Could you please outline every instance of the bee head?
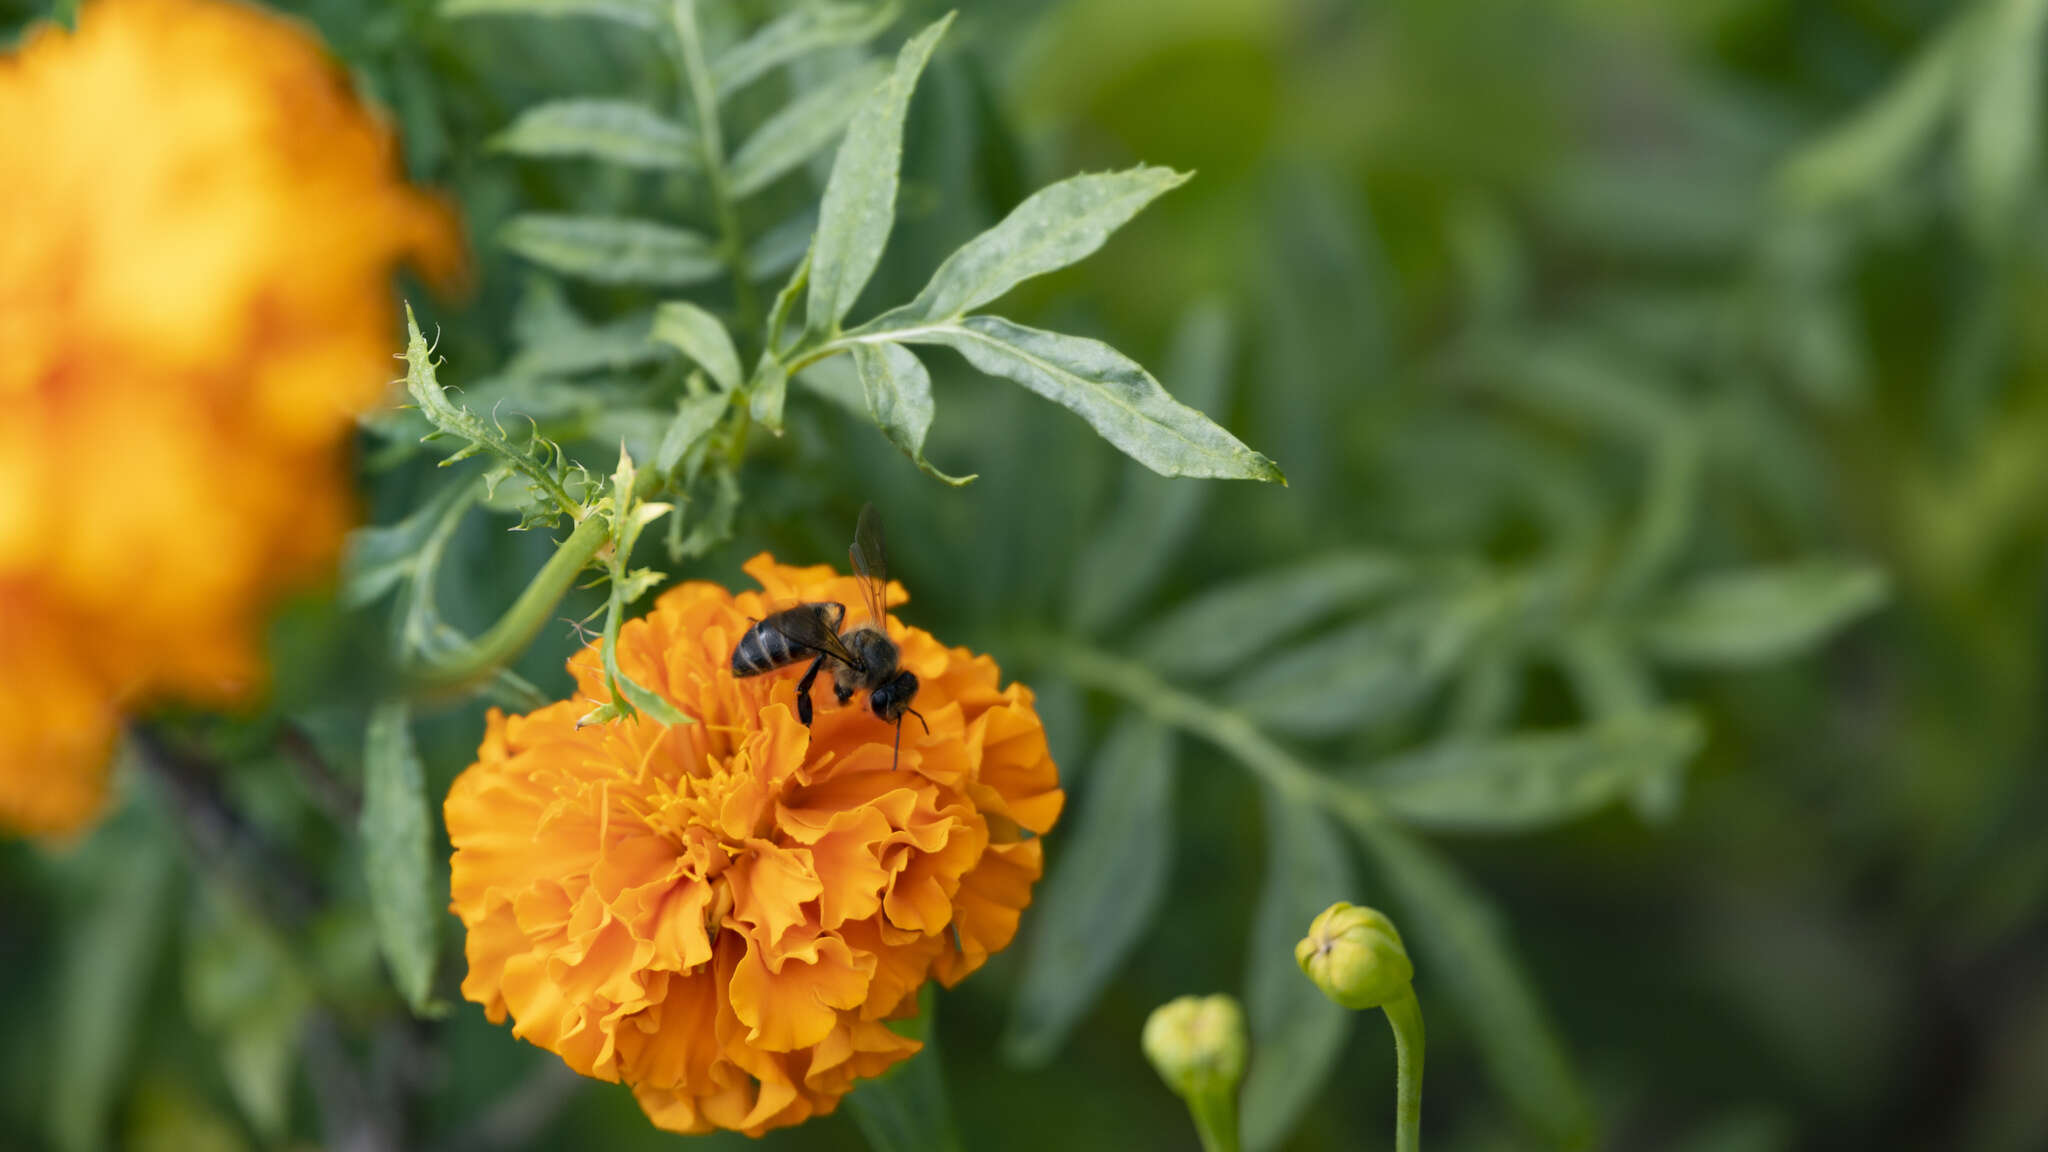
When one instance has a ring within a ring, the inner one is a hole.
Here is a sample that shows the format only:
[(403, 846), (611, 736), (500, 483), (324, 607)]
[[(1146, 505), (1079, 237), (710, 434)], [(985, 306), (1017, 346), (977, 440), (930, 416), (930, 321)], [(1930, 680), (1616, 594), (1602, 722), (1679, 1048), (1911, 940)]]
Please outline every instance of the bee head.
[(915, 674), (905, 670), (892, 679), (873, 690), (870, 695), (870, 707), (878, 718), (891, 723), (898, 722), (911, 705), (918, 690), (919, 682)]

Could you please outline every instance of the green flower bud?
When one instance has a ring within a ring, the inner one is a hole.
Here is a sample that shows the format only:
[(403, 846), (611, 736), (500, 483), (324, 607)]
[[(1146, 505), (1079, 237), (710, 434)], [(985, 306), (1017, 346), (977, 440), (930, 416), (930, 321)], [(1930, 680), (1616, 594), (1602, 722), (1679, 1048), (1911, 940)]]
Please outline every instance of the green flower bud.
[(1144, 1052), (1167, 1084), (1177, 1093), (1191, 1100), (1233, 1096), (1245, 1069), (1248, 1045), (1246, 1024), (1238, 1003), (1226, 994), (1206, 997), (1184, 996), (1155, 1009), (1144, 1026), (1141, 1042)]
[(1398, 932), (1387, 916), (1374, 909), (1339, 901), (1317, 916), (1310, 926), (1308, 936), (1297, 944), (1294, 955), (1304, 972), (1332, 1000), (1349, 1009), (1360, 1010), (1384, 1006), (1408, 992), (1414, 970)]

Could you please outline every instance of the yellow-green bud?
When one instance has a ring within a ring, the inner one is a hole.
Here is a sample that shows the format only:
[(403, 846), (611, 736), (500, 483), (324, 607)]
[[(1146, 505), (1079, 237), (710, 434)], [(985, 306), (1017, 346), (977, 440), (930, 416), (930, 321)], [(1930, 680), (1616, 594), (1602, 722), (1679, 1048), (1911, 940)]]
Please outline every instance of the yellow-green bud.
[(1177, 1093), (1189, 1099), (1234, 1093), (1245, 1069), (1248, 1045), (1246, 1024), (1238, 1003), (1226, 994), (1206, 997), (1183, 996), (1155, 1009), (1144, 1026), (1141, 1040), (1143, 1051), (1168, 1085)]
[(1374, 909), (1339, 901), (1317, 916), (1310, 926), (1308, 936), (1297, 944), (1294, 955), (1304, 972), (1330, 998), (1346, 1008), (1360, 1010), (1381, 1007), (1409, 990), (1414, 970), (1397, 930), (1385, 915)]

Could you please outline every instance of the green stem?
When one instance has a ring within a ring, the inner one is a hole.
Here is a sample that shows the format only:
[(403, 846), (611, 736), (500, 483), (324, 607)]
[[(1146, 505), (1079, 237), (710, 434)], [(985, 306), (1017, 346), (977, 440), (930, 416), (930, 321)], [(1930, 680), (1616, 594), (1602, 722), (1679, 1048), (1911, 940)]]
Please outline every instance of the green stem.
[(427, 696), (443, 696), (470, 689), (516, 658), (543, 627), (580, 572), (611, 538), (607, 518), (593, 514), (582, 520), (502, 617), (472, 644), (447, 656), (427, 659), (407, 669), (410, 692)]
[(1171, 686), (1144, 664), (1107, 654), (1086, 645), (1056, 642), (1046, 653), (1059, 669), (1078, 684), (1120, 696), (1165, 724), (1176, 727), (1227, 752), (1288, 799), (1324, 807), (1359, 827), (1376, 827), (1386, 820), (1377, 803), (1360, 789), (1336, 782), (1313, 770), (1276, 743), (1245, 715)]
[(1195, 1124), (1203, 1152), (1239, 1152), (1240, 1144), (1235, 1090), (1228, 1092), (1194, 1093), (1184, 1098)]
[(1383, 1006), (1394, 1034), (1397, 1058), (1397, 1111), (1396, 1152), (1418, 1152), (1425, 1035), (1420, 1007), (1411, 987), (1398, 999)]
[(719, 227), (721, 256), (733, 276), (736, 322), (741, 333), (755, 333), (761, 322), (760, 307), (747, 256), (745, 239), (728, 182), (715, 87), (705, 58), (694, 0), (674, 0), (673, 20), (681, 51), (681, 69), (690, 94), (698, 127), (709, 194)]

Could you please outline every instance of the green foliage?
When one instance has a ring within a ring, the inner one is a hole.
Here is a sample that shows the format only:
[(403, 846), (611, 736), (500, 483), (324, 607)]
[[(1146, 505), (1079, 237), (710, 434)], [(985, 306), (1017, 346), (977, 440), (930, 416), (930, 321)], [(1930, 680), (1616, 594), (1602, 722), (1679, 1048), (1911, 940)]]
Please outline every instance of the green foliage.
[(924, 1046), (916, 1056), (873, 1081), (863, 1083), (846, 1099), (846, 1105), (868, 1146), (876, 1152), (956, 1152), (964, 1146), (955, 1129), (945, 1089), (944, 1062), (937, 1031), (938, 999), (929, 986), (921, 996), (917, 1015), (892, 1026), (900, 1032), (920, 1041)]
[(1244, 1141), (1253, 1152), (1279, 1147), (1295, 1128), (1299, 1116), (1327, 1081), (1351, 1031), (1353, 1017), (1302, 976), (1293, 949), (1316, 914), (1359, 889), (1343, 839), (1328, 817), (1314, 807), (1269, 790), (1264, 798), (1266, 861), (1257, 913), (1246, 942), (1245, 1002), (1254, 1051), (1242, 1096)]
[[(573, 99), (552, 101), (528, 109), (489, 142), (494, 149), (529, 158), (582, 157), (631, 168), (680, 171), (695, 159), (694, 143), (685, 127), (635, 103), (611, 100)], [(546, 259), (514, 239), (500, 237), (514, 248), (546, 264)], [(527, 246), (537, 245), (537, 238), (529, 234), (525, 239)]]
[(1074, 177), (1041, 190), (1025, 200), (1000, 223), (951, 254), (914, 301), (881, 317), (869, 327), (884, 330), (958, 321), (970, 311), (1003, 296), (1021, 282), (1076, 262), (1097, 251), (1109, 236), (1160, 195), (1182, 184), (1188, 177), (1165, 168), (1141, 167), (1122, 172)]
[(1802, 565), (1777, 569), (1713, 574), (1675, 590), (1667, 600), (1652, 607), (1646, 625), (1648, 647), (1659, 657), (1673, 662), (1737, 665), (1775, 660), (1807, 650), (1883, 602), (1886, 594), (1883, 574), (1865, 565), (1810, 561)]
[[(232, 1097), (261, 1139), (279, 1141), (288, 1133), (290, 1096), (297, 1069), (297, 1054), (314, 998), (307, 974), (300, 969), (288, 941), (250, 909), (218, 890), (201, 895), (201, 907), (186, 920), (186, 954), (182, 966), (186, 999), (193, 1024), (213, 1044)], [(428, 893), (424, 884), (407, 893), (373, 892), (373, 911), (380, 910), (386, 896), (415, 904)], [(424, 832), (423, 819), (414, 822)]]
[(47, 1130), (54, 1147), (69, 1152), (80, 1152), (105, 1146), (110, 1136), (109, 1124), (138, 1041), (134, 1021), (141, 1015), (170, 928), (178, 877), (170, 831), (139, 801), (112, 817), (64, 866), (63, 888), (72, 902), (71, 920), (59, 944), (61, 982), (56, 987), (54, 1045), (50, 1053), (53, 1090), (45, 1100)]
[[(340, 667), (320, 708), (281, 703), (232, 722), (166, 714), (139, 722), (205, 753), (214, 799), (129, 807), (73, 856), (0, 856), (8, 962), (0, 1128), (64, 1150), (222, 1132), (239, 1142), (662, 1147), (622, 1091), (529, 1089), (540, 1058), (457, 1000), (435, 802), (474, 750), (485, 706), (526, 709), (570, 694), (561, 659), (595, 636), (610, 686), (591, 716), (678, 723), (611, 655), (638, 604), (673, 578), (738, 581), (744, 556), (835, 561), (862, 499), (882, 506), (915, 623), (984, 651), (1036, 692), (1071, 798), (1016, 945), (918, 1019), (930, 1048), (822, 1119), (762, 1146), (1132, 1147), (1186, 1122), (1133, 1051), (1145, 1010), (1184, 992), (1240, 993), (1254, 1033), (1243, 1126), (1250, 1147), (1350, 1148), (1384, 1133), (1385, 1062), (1292, 964), (1307, 918), (1336, 898), (1386, 906), (1408, 937), (1432, 1034), (1432, 1147), (1774, 1147), (1918, 1140), (1972, 1150), (2038, 1146), (2041, 908), (2041, 593), (2048, 526), (2039, 244), (2042, 3), (1643, 6), (1471, 3), (969, 6), (957, 19), (891, 4), (620, 0), (337, 1), (304, 7), (402, 129), (414, 173), (458, 198), (478, 239), (479, 295), (408, 329), (405, 412), (365, 423), (364, 528), (325, 610), (354, 648), (281, 638), (278, 668)], [(1927, 1093), (1919, 1052), (1964, 1052), (1971, 1092)]]
[(423, 769), (412, 738), (410, 709), (401, 701), (388, 701), (373, 707), (364, 740), (363, 802), (358, 824), (371, 907), (380, 949), (402, 996), (416, 1014), (439, 1014), (447, 1009), (434, 998), (432, 984), (439, 945), (439, 927), (443, 917), (442, 878), (433, 861), (434, 840)]
[(651, 335), (653, 339), (673, 346), (702, 368), (719, 388), (729, 392), (739, 387), (741, 370), (737, 352), (727, 331), (708, 311), (688, 301), (670, 301), (659, 306), (655, 313)]
[(528, 17), (591, 17), (614, 21), (636, 28), (653, 29), (660, 23), (662, 5), (656, 0), (444, 0), (440, 9), (442, 15), (450, 19), (466, 17), (497, 15)]
[(889, 439), (927, 474), (956, 487), (972, 481), (975, 476), (953, 477), (934, 468), (923, 456), (923, 447), (934, 413), (930, 376), (916, 356), (898, 344), (856, 344), (852, 354), (868, 413)]
[[(1165, 892), (1173, 854), (1174, 741), (1171, 733), (1141, 717), (1125, 718), (1101, 745), (1083, 817), (1062, 834), (1067, 846), (1059, 868), (1048, 876), (1043, 894), (1048, 912), (1037, 929), (1004, 1048), (1021, 1065), (1041, 1065), (1050, 1060), (1147, 928)], [(1102, 877), (1116, 877), (1116, 884), (1103, 884)]]
[(982, 372), (1007, 378), (1080, 414), (1109, 442), (1159, 474), (1171, 476), (1247, 478), (1285, 482), (1277, 467), (1200, 414), (1173, 399), (1142, 367), (1102, 342), (1027, 328), (996, 317), (975, 316), (956, 322), (937, 322), (873, 334), (913, 343), (936, 343), (951, 347)]
[(1623, 719), (1580, 731), (1468, 742), (1455, 741), (1374, 765), (1364, 780), (1390, 812), (1406, 823), (1427, 828), (1510, 831), (1546, 826), (1585, 815), (1637, 788), (1645, 781), (1676, 770), (1698, 753), (1701, 741), (1698, 723), (1680, 713)]
[(807, 263), (809, 289), (806, 316), (810, 333), (834, 335), (873, 274), (894, 224), (903, 132), (912, 92), (937, 43), (950, 21), (950, 16), (913, 37), (900, 51), (893, 70), (869, 92), (856, 110), (836, 158), (821, 201), (819, 224)]
[(699, 233), (640, 219), (563, 216), (533, 213), (517, 216), (503, 227), (498, 238), (504, 246), (550, 271), (600, 284), (676, 287), (706, 282), (718, 276), (722, 269), (712, 240)]

